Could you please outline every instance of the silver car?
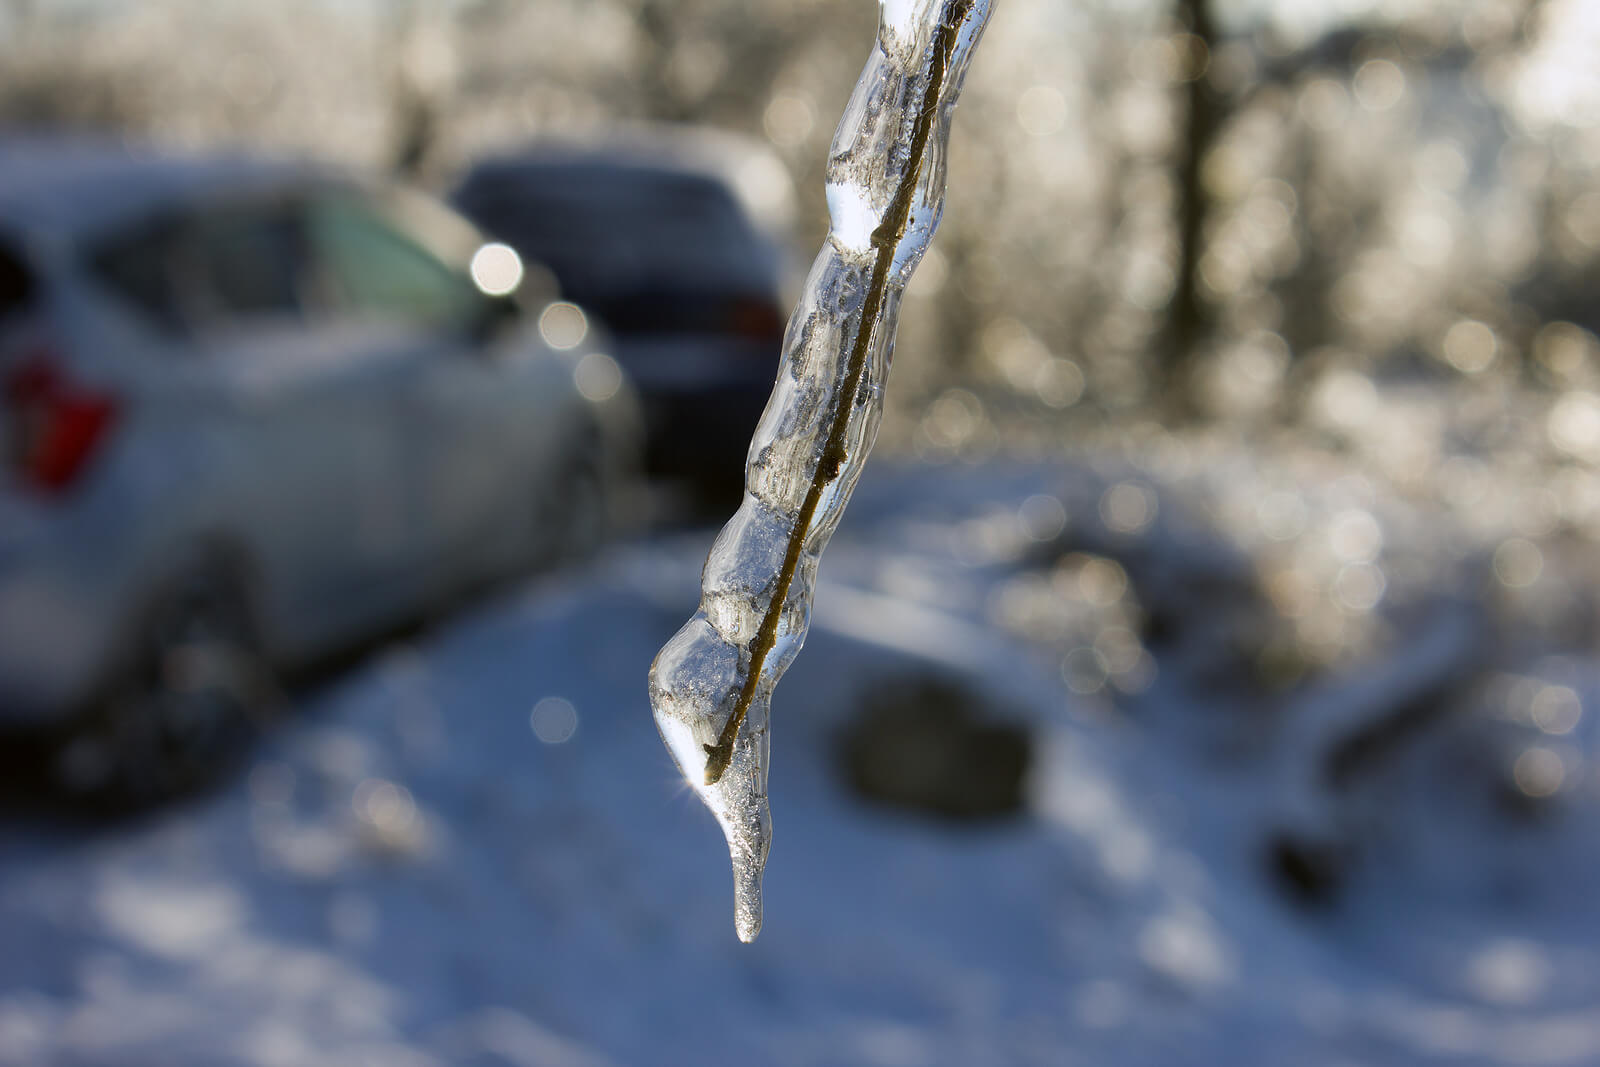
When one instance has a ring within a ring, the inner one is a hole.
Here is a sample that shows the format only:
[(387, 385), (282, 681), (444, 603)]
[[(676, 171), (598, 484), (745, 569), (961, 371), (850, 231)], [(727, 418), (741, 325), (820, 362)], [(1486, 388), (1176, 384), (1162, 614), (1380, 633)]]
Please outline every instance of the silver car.
[(557, 302), (509, 248), (490, 242), (438, 202), (301, 165), (241, 158), (173, 158), (96, 142), (0, 139), (0, 724), (72, 723), (61, 769), (77, 786), (136, 797), (169, 794), (210, 778), (238, 754), (265, 708), (275, 669), (303, 663), (399, 622), (463, 588), (595, 542), (637, 445), (631, 389), (577, 306)]

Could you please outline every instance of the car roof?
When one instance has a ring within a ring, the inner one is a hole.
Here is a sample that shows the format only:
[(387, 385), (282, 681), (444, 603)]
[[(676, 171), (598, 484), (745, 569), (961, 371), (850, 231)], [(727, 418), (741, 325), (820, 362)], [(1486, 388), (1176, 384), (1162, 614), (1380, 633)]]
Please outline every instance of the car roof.
[(522, 201), (529, 205), (544, 202), (524, 199), (536, 192), (560, 196), (562, 202), (592, 203), (609, 217), (627, 202), (652, 203), (668, 190), (679, 198), (692, 197), (695, 203), (722, 202), (738, 213), (749, 214), (736, 189), (714, 173), (661, 161), (623, 158), (582, 152), (560, 150), (498, 157), (480, 162), (454, 192), (451, 199), (470, 211), (481, 204), (484, 196), (507, 198), (514, 204)]
[(719, 196), (747, 211), (735, 188), (715, 171), (669, 159), (656, 159), (574, 146), (551, 146), (479, 160), (450, 197), (463, 205), (489, 189), (516, 188), (542, 188), (611, 204), (620, 196), (633, 196), (670, 187), (686, 193), (692, 190), (702, 199)]
[(720, 177), (713, 168), (680, 158), (656, 157), (634, 150), (575, 144), (556, 143), (530, 146), (518, 151), (507, 152), (487, 157), (475, 162), (469, 173), (479, 173), (557, 170), (564, 171), (604, 170), (638, 174), (642, 176), (679, 175), (714, 181)]
[(469, 164), (454, 190), (452, 201), (478, 181), (547, 175), (564, 180), (603, 175), (614, 180), (676, 179), (680, 181), (715, 183), (728, 189), (756, 225), (780, 234), (794, 219), (793, 189), (786, 168), (768, 148), (750, 139), (710, 128), (661, 124), (637, 123), (542, 141), (480, 157)]
[(308, 165), (260, 158), (238, 153), (182, 154), (131, 145), (109, 138), (0, 133), (0, 226), (13, 232), (77, 238), (206, 193), (268, 187), (315, 173)]

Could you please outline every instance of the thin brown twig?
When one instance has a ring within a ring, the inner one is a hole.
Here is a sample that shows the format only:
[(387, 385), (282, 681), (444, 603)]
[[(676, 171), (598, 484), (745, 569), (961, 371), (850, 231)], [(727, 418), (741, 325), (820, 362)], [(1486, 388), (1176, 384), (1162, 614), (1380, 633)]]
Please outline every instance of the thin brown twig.
[(783, 607), (798, 569), (803, 546), (824, 490), (842, 472), (847, 456), (845, 441), (851, 407), (864, 377), (879, 314), (885, 301), (895, 251), (904, 237), (939, 106), (939, 100), (961, 28), (970, 13), (973, 0), (961, 0), (951, 8), (951, 17), (940, 25), (933, 44), (934, 58), (913, 135), (906, 171), (882, 223), (872, 232), (871, 243), (878, 253), (849, 359), (844, 385), (838, 395), (829, 434), (787, 543), (785, 558), (777, 576), (774, 593), (752, 645), (749, 665), (737, 703), (716, 743), (702, 746), (708, 755), (704, 781), (709, 786), (719, 781), (731, 762), (734, 742), (757, 692), (764, 664), (775, 645)]

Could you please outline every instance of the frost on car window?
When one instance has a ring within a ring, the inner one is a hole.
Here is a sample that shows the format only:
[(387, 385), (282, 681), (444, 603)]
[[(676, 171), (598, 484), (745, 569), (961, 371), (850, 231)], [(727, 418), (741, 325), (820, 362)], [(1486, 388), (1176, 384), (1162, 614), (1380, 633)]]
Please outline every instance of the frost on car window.
[(649, 676), (655, 722), (679, 768), (722, 826), (734, 865), (736, 930), (741, 940), (752, 941), (762, 923), (761, 881), (772, 832), (767, 790), (770, 698), (774, 685), (799, 651), (808, 628), (816, 569), (876, 437), (901, 295), (928, 245), (942, 211), (949, 123), (968, 62), (990, 14), (990, 0), (880, 0), (878, 39), (835, 134), (827, 165), (827, 196), (832, 226), (791, 319), (774, 390), (750, 443), (743, 503), (720, 533), (705, 563), (699, 612), (659, 651)]

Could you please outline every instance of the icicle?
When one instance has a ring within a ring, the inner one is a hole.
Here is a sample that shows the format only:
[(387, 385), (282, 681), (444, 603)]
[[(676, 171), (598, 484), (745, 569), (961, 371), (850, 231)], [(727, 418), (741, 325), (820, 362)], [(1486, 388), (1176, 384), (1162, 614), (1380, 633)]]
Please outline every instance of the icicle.
[(720, 533), (704, 565), (700, 610), (658, 653), (649, 677), (655, 722), (680, 769), (723, 827), (735, 873), (735, 928), (741, 941), (753, 941), (762, 924), (761, 879), (770, 844), (771, 824), (767, 793), (770, 700), (773, 688), (800, 649), (808, 628), (817, 564), (864, 466), (879, 424), (901, 293), (928, 246), (942, 211), (949, 123), (968, 61), (990, 14), (991, 0), (881, 0), (878, 39), (835, 134), (827, 166), (827, 194), (832, 226), (790, 322), (776, 384), (749, 448), (743, 504)]

